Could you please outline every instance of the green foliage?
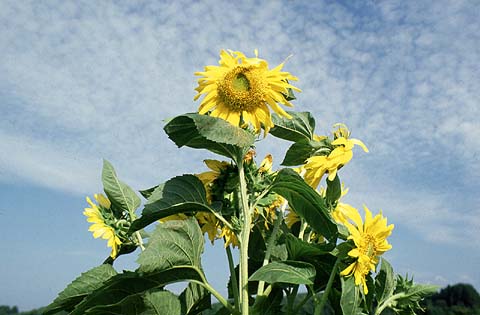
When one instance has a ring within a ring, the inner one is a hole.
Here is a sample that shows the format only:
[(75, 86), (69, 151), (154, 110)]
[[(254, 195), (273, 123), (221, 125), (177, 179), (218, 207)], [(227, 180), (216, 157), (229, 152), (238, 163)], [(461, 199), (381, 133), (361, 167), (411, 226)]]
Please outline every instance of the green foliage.
[(195, 175), (184, 175), (175, 177), (160, 185), (152, 191), (142, 212), (142, 216), (133, 222), (129, 232), (132, 232), (141, 229), (150, 224), (158, 220), (174, 214), (195, 211), (214, 211), (207, 204), (205, 188), (200, 180)]
[[(271, 170), (271, 156), (259, 167), (255, 161), (252, 149), (256, 138), (247, 126), (234, 126), (225, 120), (207, 115), (189, 113), (172, 118), (163, 129), (177, 146), (204, 149), (231, 159), (227, 162), (209, 161), (208, 166), (214, 170), (199, 177), (188, 174), (174, 177), (164, 183), (139, 192), (146, 200), (141, 216), (137, 218), (135, 211), (142, 204), (136, 193), (126, 184), (119, 179), (112, 165), (105, 159), (102, 174), (105, 193), (112, 204), (110, 216), (93, 219), (104, 220), (111, 236), (109, 247), (115, 239), (119, 245), (119, 254), (129, 254), (139, 246), (142, 250), (137, 260), (139, 267), (134, 271), (125, 271), (118, 274), (112, 266), (116, 257), (105, 260), (108, 264), (97, 267), (83, 274), (71, 283), (45, 311), (46, 315), (64, 311), (72, 315), (102, 315), (106, 314), (143, 315), (252, 314), (312, 314), (377, 315), (394, 313), (400, 315), (415, 314), (420, 308), (419, 302), (436, 288), (431, 286), (415, 284), (410, 280), (395, 275), (389, 263), (384, 259), (374, 280), (370, 271), (365, 276), (369, 293), (365, 296), (363, 287), (355, 284), (355, 276), (340, 276), (340, 271), (354, 260), (348, 253), (358, 245), (352, 241), (344, 225), (334, 222), (331, 212), (336, 208), (342, 193), (342, 187), (338, 175), (331, 181), (326, 178), (326, 193), (320, 193), (292, 169)], [(314, 135), (315, 121), (309, 112), (290, 112), (291, 120), (273, 113), (272, 120), (276, 126), (269, 131), (273, 136), (293, 142), (287, 151), (282, 164), (286, 166), (303, 165), (313, 155), (329, 155), (333, 148), (331, 138)], [(239, 247), (239, 262), (236, 266), (228, 247), (230, 278), (227, 284), (229, 300), (225, 299), (207, 280), (202, 270), (201, 258), (204, 248), (204, 233), (213, 241), (223, 238), (227, 246)], [(186, 288), (178, 296), (167, 290), (165, 286), (177, 282), (187, 282)], [(300, 300), (296, 298), (301, 285), (309, 290)], [(217, 306), (211, 306), (211, 294), (221, 303)], [(286, 220), (286, 212), (291, 218), (292, 225)], [(147, 234), (143, 229), (155, 225)], [(350, 134), (344, 129), (345, 138)], [(148, 240), (144, 247), (143, 239)]]
[(293, 119), (288, 119), (284, 117), (274, 113), (272, 115), (272, 120), (275, 126), (275, 127), (270, 130), (270, 133), (276, 137), (287, 140), (295, 142), (305, 139), (306, 140), (312, 140), (313, 138), (315, 126), (315, 121), (313, 117), (310, 112), (299, 112), (287, 111), (287, 113), (291, 115)]
[(337, 225), (333, 222), (322, 197), (305, 182), (297, 173), (290, 169), (282, 169), (278, 174), (271, 188), (271, 190), (285, 198), (289, 202), (289, 206), (301, 217), (316, 231), (320, 233), (333, 243), (336, 241), (337, 233)]
[(342, 290), (340, 303), (343, 315), (357, 315), (362, 314), (362, 310), (360, 306), (362, 298), (359, 286), (356, 286), (354, 282), (354, 277), (350, 277), (346, 279), (342, 278), (341, 281), (341, 286)]
[(141, 202), (140, 199), (132, 189), (128, 185), (121, 181), (119, 179), (111, 163), (104, 159), (103, 165), (102, 176), (102, 180), (105, 192), (108, 198), (112, 203), (113, 205), (122, 210), (127, 212), (132, 213), (139, 207)]
[(194, 218), (189, 218), (185, 220), (176, 220), (170, 221), (157, 225), (155, 231), (151, 234), (149, 242), (146, 247), (145, 251), (141, 253), (137, 261), (140, 265), (138, 271), (143, 273), (154, 272), (160, 270), (164, 270), (176, 266), (189, 266), (200, 267), (200, 259), (204, 246), (204, 239), (197, 222)]
[(264, 281), (268, 283), (279, 283), (302, 284), (313, 284), (313, 280), (315, 277), (315, 267), (308, 263), (295, 261), (275, 261), (277, 262), (272, 262), (258, 269), (250, 278), (251, 281)]
[(117, 273), (111, 265), (105, 264), (94, 268), (82, 274), (66, 287), (58, 296), (44, 311), (44, 315), (54, 314), (60, 310), (64, 310), (68, 311), (72, 310), (74, 306), (84, 299), (89, 294), (102, 286), (105, 281), (114, 277)]
[(168, 122), (164, 129), (171, 140), (179, 147), (185, 146), (198, 149), (206, 149), (214, 153), (236, 160), (244, 155), (253, 144), (255, 139), (253, 134), (238, 127), (234, 126), (222, 119), (204, 115), (200, 115), (195, 113), (191, 113), (178, 116)]

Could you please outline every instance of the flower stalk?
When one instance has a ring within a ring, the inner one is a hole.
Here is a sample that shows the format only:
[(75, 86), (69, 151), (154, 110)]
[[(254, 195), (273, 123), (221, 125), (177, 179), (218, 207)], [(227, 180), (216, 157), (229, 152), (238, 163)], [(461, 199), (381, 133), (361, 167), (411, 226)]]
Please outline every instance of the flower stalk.
[[(241, 310), (241, 315), (248, 315), (249, 313), (248, 271), (248, 251), (250, 231), (251, 221), (250, 209), (248, 201), (247, 190), (244, 167), (242, 162), (239, 162), (238, 167), (240, 185), (241, 209), (242, 229), (240, 233), (240, 272), (239, 287)], [(242, 159), (238, 160), (242, 161)]]

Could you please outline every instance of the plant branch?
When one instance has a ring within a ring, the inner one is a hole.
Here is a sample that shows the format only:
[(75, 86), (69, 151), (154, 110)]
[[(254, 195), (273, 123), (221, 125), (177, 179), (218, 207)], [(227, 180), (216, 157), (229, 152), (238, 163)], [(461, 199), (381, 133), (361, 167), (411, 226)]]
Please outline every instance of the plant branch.
[(330, 276), (325, 289), (318, 304), (316, 303), (314, 315), (320, 315), (325, 305), (328, 298), (328, 295), (331, 289), (336, 273), (340, 260), (341, 259), (337, 258), (332, 269)]
[(240, 306), (239, 295), (239, 291), (236, 272), (235, 270), (233, 258), (230, 246), (225, 247), (227, 255), (228, 261), (230, 274), (232, 283), (232, 287), (234, 299), (235, 308), (238, 310)]
[[(264, 266), (268, 264), (270, 259), (271, 253), (273, 249), (274, 243), (281, 223), (283, 219), (283, 215), (286, 208), (288, 204), (287, 200), (284, 200), (283, 204), (281, 205), (279, 213), (274, 223), (274, 226), (272, 232), (270, 236), (267, 244), (266, 251), (262, 266)], [(259, 281), (257, 292), (257, 296), (263, 295), (264, 288), (265, 282), (263, 281)]]

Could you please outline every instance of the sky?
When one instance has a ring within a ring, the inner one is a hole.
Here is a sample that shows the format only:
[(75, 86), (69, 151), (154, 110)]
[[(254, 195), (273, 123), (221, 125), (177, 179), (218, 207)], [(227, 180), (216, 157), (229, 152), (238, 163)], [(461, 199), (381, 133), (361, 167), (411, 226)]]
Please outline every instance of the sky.
[[(137, 190), (148, 188), (184, 173), (198, 173), (206, 170), (202, 160), (215, 157), (204, 151), (176, 147), (163, 132), (164, 120), (197, 110), (199, 103), (193, 101), (196, 79), (193, 73), (218, 62), (220, 49), (240, 50), (252, 57), (254, 49), (274, 67), (291, 55), (284, 68), (299, 78), (295, 110), (312, 112), (317, 122), (317, 134), (328, 134), (336, 122), (343, 122), (350, 127), (353, 137), (362, 140), (370, 150), (369, 154), (355, 148), (352, 162), (340, 171), (340, 178), (350, 190), (344, 201), (358, 208), (365, 204), (374, 212), (382, 211), (395, 228), (389, 240), (394, 249), (385, 254), (397, 273), (413, 275), (417, 282), (445, 285), (466, 281), (480, 290), (480, 195), (480, 119), (480, 3), (473, 1), (246, 1), (239, 2), (201, 1), (25, 1), (5, 0), (0, 2), (0, 272), (0, 304), (16, 305), (23, 311), (46, 305), (76, 276), (102, 262), (109, 252), (104, 241), (94, 240), (82, 214), (86, 196), (102, 191), (100, 175), (103, 157), (112, 163), (121, 179)], [(222, 292), (226, 275), (225, 254), (220, 245), (207, 247), (203, 263), (211, 283)], [(269, 136), (258, 143), (258, 159), (271, 152), (278, 168), (288, 143)], [(120, 257), (116, 270), (135, 268), (134, 259)]]

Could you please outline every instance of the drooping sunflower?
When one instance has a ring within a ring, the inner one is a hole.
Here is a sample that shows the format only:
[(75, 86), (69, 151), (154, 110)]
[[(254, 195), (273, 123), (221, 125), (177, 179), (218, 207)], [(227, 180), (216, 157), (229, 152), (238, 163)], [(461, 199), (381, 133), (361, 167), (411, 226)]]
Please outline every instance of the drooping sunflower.
[(255, 58), (247, 58), (242, 52), (221, 50), (220, 55), (219, 66), (206, 66), (204, 72), (198, 72), (194, 74), (202, 77), (198, 81), (198, 86), (195, 90), (199, 93), (193, 99), (197, 100), (201, 95), (205, 95), (198, 109), (199, 113), (221, 118), (236, 126), (244, 123), (253, 125), (256, 133), (260, 133), (263, 124), (266, 135), (273, 126), (269, 107), (279, 115), (288, 118), (292, 117), (278, 105), (293, 106), (286, 98), (289, 89), (300, 92), (301, 90), (288, 83), (289, 80), (298, 80), (295, 76), (283, 71), (284, 62), (273, 69), (269, 69), (268, 61), (258, 58), (258, 53), (255, 49)]
[(350, 219), (355, 223), (346, 222), (345, 224), (350, 234), (349, 239), (353, 240), (355, 247), (347, 254), (351, 257), (357, 259), (341, 272), (340, 275), (345, 276), (354, 276), (356, 285), (362, 285), (365, 294), (368, 294), (368, 289), (366, 283), (366, 277), (370, 271), (374, 271), (379, 261), (379, 256), (393, 247), (388, 243), (387, 238), (391, 233), (394, 227), (393, 224), (387, 225), (387, 220), (381, 213), (372, 218), (372, 212), (364, 205), (365, 215), (365, 221), (364, 223), (358, 211), (350, 214)]
[(87, 202), (90, 204), (91, 208), (85, 208), (85, 211), (83, 213), (87, 218), (87, 222), (94, 223), (90, 226), (89, 231), (93, 233), (94, 238), (102, 237), (103, 239), (108, 240), (107, 246), (112, 248), (110, 256), (114, 259), (117, 257), (119, 247), (122, 243), (120, 239), (117, 235), (114, 228), (108, 224), (107, 214), (110, 208), (111, 204), (109, 200), (104, 195), (100, 194), (95, 194), (94, 197), (98, 204), (93, 203), (89, 197), (86, 197)]
[(330, 143), (335, 147), (328, 155), (314, 156), (308, 158), (304, 167), (306, 171), (304, 176), (305, 180), (311, 187), (316, 188), (319, 184), (324, 174), (328, 172), (328, 180), (333, 181), (336, 175), (338, 169), (348, 163), (352, 159), (353, 155), (352, 148), (353, 150), (354, 145), (359, 145), (366, 153), (369, 150), (361, 140), (348, 138), (350, 134), (346, 128), (346, 127), (338, 131), (334, 132), (335, 139)]

